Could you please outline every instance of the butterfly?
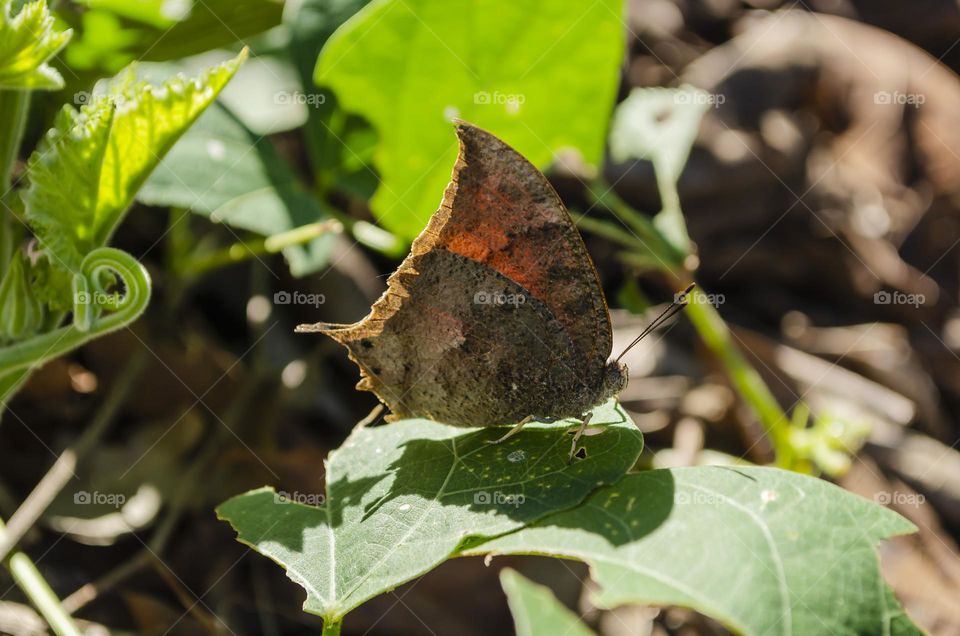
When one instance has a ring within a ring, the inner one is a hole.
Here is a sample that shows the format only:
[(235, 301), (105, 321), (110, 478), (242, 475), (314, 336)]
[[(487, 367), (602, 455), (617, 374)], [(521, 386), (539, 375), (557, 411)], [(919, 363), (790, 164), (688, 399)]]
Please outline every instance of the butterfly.
[(608, 361), (613, 341), (610, 317), (595, 267), (563, 203), (543, 174), (519, 153), (492, 134), (476, 126), (459, 121), (454, 124), (461, 148), (439, 208), (413, 243), (409, 254), (389, 279), (387, 288), (366, 317), (354, 324), (319, 323), (297, 327), (299, 332), (320, 332), (345, 346), (362, 373), (357, 388), (374, 392), (392, 411), (387, 420), (420, 417), (457, 426), (484, 427), (512, 424), (514, 428), (496, 442), (507, 438), (529, 421), (580, 418), (582, 423), (571, 445), (571, 460), (592, 408), (619, 394), (628, 383), (628, 369), (618, 360)]

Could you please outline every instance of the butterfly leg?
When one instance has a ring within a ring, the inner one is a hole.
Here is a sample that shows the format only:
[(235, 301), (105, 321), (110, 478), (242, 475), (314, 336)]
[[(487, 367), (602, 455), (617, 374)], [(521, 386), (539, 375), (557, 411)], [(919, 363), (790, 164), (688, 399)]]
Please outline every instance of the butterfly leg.
[(581, 423), (574, 433), (569, 454), (567, 464), (571, 465), (578, 449), (577, 446), (579, 440), (585, 431), (594, 413), (590, 412), (581, 416)]
[(524, 418), (504, 435), (498, 439), (486, 441), (489, 444), (498, 444), (505, 441), (517, 433), (528, 423), (537, 419), (532, 414)]

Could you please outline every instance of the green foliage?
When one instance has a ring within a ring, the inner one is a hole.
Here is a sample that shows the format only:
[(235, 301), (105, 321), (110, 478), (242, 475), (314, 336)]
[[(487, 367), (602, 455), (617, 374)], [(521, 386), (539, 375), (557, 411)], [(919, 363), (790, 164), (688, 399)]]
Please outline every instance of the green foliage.
[[(607, 608), (628, 603), (687, 606), (713, 617), (740, 633), (880, 633), (884, 627), (896, 627), (896, 633), (915, 633), (883, 582), (874, 547), (878, 540), (914, 529), (896, 514), (822, 481), (780, 470), (757, 468), (702, 468), (653, 471), (623, 476), (640, 451), (640, 436), (620, 409), (607, 406), (593, 420), (610, 424), (603, 434), (586, 438), (587, 459), (566, 467), (564, 424), (533, 424), (502, 446), (485, 445), (498, 431), (455, 428), (422, 420), (408, 420), (382, 427), (358, 429), (327, 463), (327, 490), (322, 505), (304, 505), (266, 488), (233, 498), (219, 507), (218, 514), (236, 529), (240, 540), (282, 565), (290, 578), (308, 590), (305, 609), (336, 625), (357, 604), (426, 572), (452, 556), (494, 554), (537, 554), (579, 559), (588, 563), (599, 586), (598, 601)], [(526, 597), (523, 621), (537, 619), (529, 633), (548, 633), (542, 593), (514, 590)], [(315, 496), (299, 494), (310, 503), (320, 503)], [(511, 599), (515, 616), (520, 601)]]
[(613, 161), (622, 162), (638, 159), (648, 159), (653, 163), (663, 207), (652, 222), (674, 248), (685, 254), (691, 250), (677, 190), (677, 184), (699, 129), (700, 121), (712, 102), (712, 96), (704, 91), (687, 86), (676, 89), (658, 88), (635, 89), (617, 108), (611, 125), (610, 142), (610, 154)]
[(0, 283), (0, 342), (14, 341), (27, 337), (40, 328), (43, 318), (43, 308), (32, 292), (31, 283), (22, 253), (18, 251), (7, 261), (8, 265)]
[(63, 285), (63, 274), (72, 274), (88, 252), (106, 244), (145, 179), (174, 143), (212, 101), (236, 71), (244, 55), (213, 68), (194, 80), (178, 76), (157, 87), (133, 80), (131, 73), (114, 82), (79, 109), (65, 104), (56, 122), (28, 163), (27, 174), (31, 185), (24, 195), (26, 217), (55, 270), (61, 270), (60, 282), (48, 297), (52, 300), (68, 297)]
[(380, 224), (411, 240), (434, 212), (456, 156), (456, 144), (451, 142), (450, 120), (457, 116), (494, 132), (540, 167), (549, 164), (558, 150), (577, 148), (589, 164), (600, 161), (605, 131), (596, 123), (606, 119), (614, 101), (624, 44), (620, 0), (602, 0), (586, 4), (577, 0), (520, 0), (508, 3), (485, 0), (454, 10), (444, 0), (381, 0), (368, 5), (333, 34), (319, 57), (315, 78), (318, 84), (332, 88), (343, 108), (366, 118), (380, 135), (373, 160), (382, 180), (370, 204)]
[[(23, 215), (38, 239), (44, 257), (27, 269), (21, 260), (4, 262), (4, 274), (0, 287), (3, 305), (14, 313), (5, 315), (3, 334), (9, 343), (0, 349), (0, 401), (5, 404), (35, 368), (91, 340), (131, 323), (143, 313), (150, 299), (151, 281), (144, 267), (129, 254), (105, 246), (147, 176), (184, 131), (215, 98), (245, 57), (245, 52), (237, 58), (211, 69), (196, 79), (174, 78), (157, 87), (134, 81), (132, 72), (106, 87), (78, 110), (68, 105), (61, 110), (56, 121), (26, 165), (29, 188), (22, 192)], [(10, 243), (9, 220), (4, 217), (0, 239)], [(72, 325), (58, 327), (67, 311), (74, 313)], [(39, 333), (39, 314), (47, 317)], [(19, 251), (8, 258), (20, 259)]]
[[(316, 238), (338, 200), (367, 197), (380, 224), (409, 240), (435, 209), (456, 152), (448, 126), (454, 116), (495, 131), (542, 168), (562, 150), (576, 148), (589, 164), (601, 160), (605, 121), (613, 105), (623, 44), (621, 1), (481, 0), (455, 9), (440, 0), (306, 0), (289, 7), (282, 37), (264, 35), (263, 68), (279, 64), (278, 87), (299, 78), (308, 101), (304, 140), (312, 161), (312, 193), (261, 132), (293, 129), (304, 117), (278, 122), (261, 99), (262, 129), (214, 102), (247, 54), (207, 70), (195, 79), (173, 78), (156, 87), (136, 79), (132, 70), (100, 86), (79, 108), (65, 106), (27, 164), (28, 189), (6, 200), (0, 231), (0, 391), (6, 401), (35, 367), (139, 318), (150, 300), (151, 282), (145, 267), (128, 253), (107, 246), (133, 200), (178, 208), (269, 237), (256, 245), (265, 254), (283, 249), (293, 273), (301, 276), (327, 264), (330, 237)], [(587, 458), (567, 465), (568, 422), (531, 424), (503, 445), (488, 445), (502, 430), (454, 428), (421, 419), (358, 430), (328, 458), (325, 493), (291, 493), (260, 489), (232, 498), (217, 509), (246, 544), (279, 563), (307, 593), (305, 609), (321, 616), (331, 634), (351, 609), (458, 556), (534, 553), (582, 560), (590, 565), (600, 606), (644, 604), (689, 606), (744, 634), (845, 633), (917, 634), (882, 578), (874, 549), (878, 540), (914, 529), (899, 516), (823, 482), (770, 468), (700, 468), (632, 473), (643, 439), (623, 410), (613, 403), (600, 407), (592, 421), (607, 428), (583, 439)], [(626, 263), (667, 272), (685, 285), (692, 253), (676, 186), (712, 96), (683, 87), (636, 91), (616, 109), (610, 147), (614, 161), (648, 158), (655, 167), (663, 208), (651, 221), (597, 186), (587, 192), (622, 221), (620, 227), (586, 216), (582, 225), (631, 250), (620, 255)], [(79, 84), (120, 68), (133, 59), (168, 60), (223, 47), (281, 23), (282, 3), (271, 0), (141, 1), (81, 0), (60, 5), (62, 18), (80, 32), (65, 54)], [(848, 446), (862, 442), (864, 429), (826, 417), (809, 418), (801, 404), (793, 427), (735, 345), (715, 309), (695, 297), (687, 310), (691, 320), (764, 424), (783, 466), (836, 472), (846, 468)], [(72, 31), (57, 31), (46, 3), (0, 1), (0, 170), (6, 190), (18, 159), (32, 89), (61, 89), (65, 81), (48, 62), (69, 41)], [(592, 633), (545, 589), (506, 569), (501, 577), (520, 635)], [(400, 243), (382, 229), (336, 212), (361, 241), (388, 251)], [(238, 243), (223, 251), (183, 254), (197, 272), (229, 261)], [(58, 601), (47, 587), (46, 597), (32, 599), (59, 633), (72, 633), (69, 619), (57, 624)], [(25, 220), (40, 242), (41, 258), (28, 257), (14, 217)], [(45, 586), (38, 572), (20, 587), (37, 590)]]
[(335, 623), (358, 604), (432, 569), (455, 554), (459, 546), (517, 530), (544, 515), (579, 504), (596, 486), (615, 482), (633, 465), (642, 447), (641, 435), (624, 413), (612, 404), (598, 409), (592, 421), (610, 426), (602, 434), (583, 438), (587, 458), (567, 466), (570, 423), (530, 424), (503, 445), (487, 445), (503, 431), (487, 429), (461, 429), (425, 420), (405, 420), (381, 427), (357, 429), (339, 450), (332, 452), (327, 464), (325, 501), (321, 506), (307, 506), (283, 498), (270, 489), (256, 490), (229, 500), (218, 508), (218, 515), (232, 524), (242, 541), (284, 566), (290, 578), (308, 590), (304, 609)]
[(65, 58), (74, 70), (112, 74), (133, 61), (164, 61), (186, 57), (221, 47), (226, 47), (280, 24), (284, 4), (277, 0), (185, 0), (181, 2), (154, 0), (80, 0), (86, 6), (83, 11), (71, 11), (69, 6), (61, 8), (60, 15), (77, 30), (77, 36), (66, 49)]
[[(590, 193), (596, 202), (610, 210), (630, 231), (626, 232), (613, 223), (586, 217), (579, 219), (579, 225), (630, 248), (621, 258), (629, 265), (642, 270), (658, 270), (672, 279), (678, 292), (692, 282), (696, 260), (688, 257), (693, 255), (677, 187), (683, 169), (698, 133), (702, 117), (709, 107), (722, 101), (719, 97), (688, 86), (675, 89), (659, 88), (635, 89), (617, 108), (611, 128), (610, 153), (614, 161), (624, 162), (648, 158), (653, 164), (663, 208), (651, 221), (620, 200), (609, 188), (591, 188)], [(686, 314), (706, 345), (722, 363), (734, 386), (756, 413), (773, 446), (777, 465), (784, 468), (808, 472), (815, 466), (832, 474), (842, 472), (848, 464), (846, 457), (863, 438), (862, 425), (815, 418), (816, 425), (809, 431), (790, 424), (790, 420), (760, 376), (742, 354), (725, 322), (705, 295), (696, 290), (688, 296)]]
[(517, 636), (551, 636), (559, 634), (566, 636), (590, 636), (594, 633), (580, 622), (574, 613), (557, 600), (549, 588), (533, 583), (512, 569), (506, 568), (500, 571), (500, 581), (507, 596), (510, 608), (515, 624)]
[(12, 16), (12, 0), (0, 0), (0, 89), (38, 89), (53, 90), (63, 87), (63, 77), (47, 63), (70, 39), (71, 30), (59, 31), (55, 28), (55, 21), (47, 6), (46, 0), (38, 0), (25, 4), (16, 16)]
[(798, 466), (807, 472), (821, 471), (833, 477), (845, 474), (849, 469), (852, 462), (851, 455), (856, 453), (870, 433), (870, 424), (864, 421), (847, 417), (842, 414), (823, 413), (811, 419), (809, 407), (801, 401), (795, 408), (792, 414), (789, 431), (790, 440), (796, 456)]
[(625, 162), (634, 159), (649, 159), (654, 165), (657, 174), (674, 183), (678, 181), (697, 135), (702, 117), (710, 107), (712, 96), (704, 91), (686, 85), (676, 89), (664, 88), (652, 88), (634, 89), (626, 99), (616, 107), (610, 133), (610, 157), (617, 162)]
[(596, 602), (607, 608), (629, 603), (688, 606), (717, 619), (739, 634), (915, 634), (920, 632), (904, 616), (882, 578), (874, 546), (880, 539), (916, 530), (911, 524), (896, 514), (823, 481), (777, 469), (702, 467), (670, 470), (657, 470), (627, 476), (616, 485), (600, 489), (581, 506), (547, 517), (522, 530), (470, 549), (469, 554), (538, 554), (580, 559), (588, 563), (599, 588)]
[[(303, 225), (326, 219), (330, 216), (301, 184), (297, 176), (268, 140), (254, 135), (224, 107), (214, 104), (183, 137), (160, 164), (139, 192), (138, 199), (151, 205), (180, 207), (234, 227), (268, 236), (279, 234)], [(304, 245), (291, 245), (284, 250), (291, 272), (300, 277), (326, 265), (333, 245), (331, 234)]]
[(323, 194), (335, 186), (367, 200), (376, 189), (376, 177), (370, 165), (377, 135), (362, 118), (344, 113), (334, 94), (328, 89), (314, 86), (314, 71), (320, 51), (337, 28), (366, 4), (370, 0), (304, 0), (285, 14), (285, 22), (290, 30), (290, 54), (305, 92), (315, 96), (315, 106), (308, 109), (308, 117), (305, 128), (305, 140), (310, 154), (318, 189)]

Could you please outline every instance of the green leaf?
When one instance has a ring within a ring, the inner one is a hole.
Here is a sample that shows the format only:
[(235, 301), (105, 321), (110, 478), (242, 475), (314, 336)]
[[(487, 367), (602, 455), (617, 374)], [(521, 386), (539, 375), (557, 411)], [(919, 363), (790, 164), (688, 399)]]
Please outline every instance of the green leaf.
[(500, 571), (500, 581), (507, 596), (510, 608), (515, 624), (517, 636), (590, 636), (595, 634), (581, 622), (577, 615), (557, 600), (549, 588), (530, 581), (514, 570), (507, 568)]
[(363, 118), (344, 113), (334, 94), (329, 89), (314, 87), (314, 71), (319, 53), (330, 37), (345, 21), (367, 4), (369, 0), (303, 0), (288, 9), (284, 16), (284, 21), (290, 32), (289, 53), (298, 73), (304, 94), (314, 97), (315, 106), (309, 109), (304, 132), (318, 191), (325, 193), (335, 188), (365, 200), (371, 198), (377, 187), (377, 177), (371, 166), (376, 134)]
[(273, 28), (281, 23), (284, 7), (283, 0), (194, 0), (188, 17), (167, 30), (156, 30), (150, 34), (150, 38), (134, 51), (138, 59), (145, 61), (162, 61), (178, 59), (240, 42)]
[(701, 120), (705, 112), (722, 98), (684, 84), (678, 88), (637, 88), (616, 108), (609, 137), (610, 154), (613, 161), (621, 163), (639, 159), (648, 159), (653, 163), (663, 208), (652, 222), (674, 248), (685, 254), (689, 252), (689, 240), (677, 190), (677, 184), (699, 130)]
[(30, 186), (23, 196), (26, 216), (55, 267), (71, 273), (76, 271), (85, 255), (106, 244), (145, 179), (182, 134), (214, 99), (242, 62), (242, 56), (211, 69), (195, 79), (176, 77), (156, 87), (143, 82), (134, 82), (129, 75), (113, 83), (104, 94), (94, 95), (79, 111), (66, 104), (56, 122), (29, 160), (27, 170)]
[(539, 554), (575, 558), (587, 562), (598, 585), (597, 602), (606, 608), (626, 604), (675, 605), (693, 608), (718, 620), (739, 634), (919, 634), (896, 602), (881, 576), (875, 546), (880, 539), (916, 530), (899, 515), (823, 481), (778, 469), (702, 467), (685, 469), (657, 470), (627, 476), (616, 485), (600, 489), (579, 507), (544, 518), (532, 526), (470, 549), (468, 554)]
[(446, 0), (380, 0), (367, 5), (332, 36), (319, 57), (315, 78), (318, 84), (332, 88), (344, 109), (364, 116), (380, 134), (374, 161), (382, 181), (371, 203), (380, 224), (409, 239), (417, 235), (436, 208), (458, 150), (450, 129), (450, 119), (459, 117), (493, 131), (538, 166), (549, 165), (558, 149), (577, 148), (588, 164), (600, 162), (605, 121), (613, 105), (624, 47), (621, 0), (600, 0), (586, 4), (580, 0), (518, 0), (507, 3), (491, 0), (475, 1), (453, 10)]
[(0, 0), (0, 88), (11, 89), (38, 89), (55, 90), (63, 87), (63, 77), (47, 63), (67, 42), (73, 33), (69, 30), (56, 31), (54, 16), (49, 11), (45, 0), (27, 3), (16, 16), (12, 16), (12, 0)]
[(193, 2), (189, 0), (138, 0), (134, 3), (127, 0), (78, 0), (79, 3), (90, 9), (97, 10), (106, 10), (125, 18), (150, 25), (158, 29), (167, 29), (188, 17), (191, 12)]
[(134, 60), (153, 62), (184, 58), (222, 47), (229, 47), (276, 26), (281, 22), (284, 4), (277, 0), (183, 0), (179, 2), (152, 0), (80, 0), (88, 6), (82, 12), (71, 9), (68, 3), (58, 13), (77, 30), (77, 36), (65, 50), (65, 60), (76, 70), (92, 70), (113, 73)]
[(625, 100), (616, 107), (609, 138), (611, 158), (616, 162), (625, 162), (635, 159), (651, 159), (658, 173), (676, 184), (698, 133), (702, 116), (717, 98), (702, 90), (685, 85), (679, 88), (635, 88)]
[[(151, 205), (181, 207), (234, 227), (268, 236), (274, 235), (329, 217), (314, 197), (306, 191), (293, 171), (276, 151), (270, 141), (254, 135), (223, 106), (216, 104), (208, 110), (174, 147), (153, 173), (138, 194), (138, 200)], [(326, 235), (307, 244), (286, 247), (283, 251), (293, 274), (300, 277), (325, 266), (333, 247), (334, 235)]]
[(578, 504), (597, 486), (616, 481), (633, 465), (642, 447), (641, 434), (614, 402), (597, 409), (592, 421), (610, 424), (602, 434), (584, 437), (587, 458), (567, 465), (570, 437), (564, 433), (571, 423), (531, 424), (500, 446), (485, 443), (504, 433), (502, 429), (462, 429), (424, 420), (405, 420), (379, 427), (357, 429), (327, 461), (325, 504), (318, 507), (301, 505), (279, 496), (270, 489), (259, 489), (231, 499), (218, 507), (218, 514), (238, 531), (238, 539), (282, 565), (290, 578), (308, 590), (304, 609), (334, 623), (362, 602), (425, 573), (451, 556), (464, 543), (513, 531), (548, 513)]
[(43, 308), (35, 297), (22, 252), (18, 250), (12, 255), (0, 280), (0, 343), (22, 339), (37, 331), (41, 326), (43, 319)]

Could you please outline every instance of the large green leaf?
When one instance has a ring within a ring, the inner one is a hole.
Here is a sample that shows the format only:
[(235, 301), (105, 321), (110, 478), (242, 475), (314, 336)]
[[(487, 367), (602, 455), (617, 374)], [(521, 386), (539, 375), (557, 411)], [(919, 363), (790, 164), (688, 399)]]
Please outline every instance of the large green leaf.
[(839, 634), (918, 634), (882, 579), (875, 548), (879, 539), (916, 530), (900, 516), (824, 481), (776, 469), (704, 467), (653, 471), (627, 476), (616, 485), (598, 490), (583, 505), (545, 518), (529, 527), (470, 549), (469, 554), (527, 553), (576, 558), (587, 562), (598, 585), (597, 601), (606, 607), (628, 604), (677, 605), (690, 607), (719, 620), (737, 633), (762, 635)]
[(335, 623), (360, 603), (424, 573), (446, 560), (465, 542), (513, 531), (547, 514), (578, 504), (596, 487), (616, 481), (633, 465), (642, 447), (641, 433), (614, 403), (597, 409), (592, 422), (610, 424), (602, 434), (583, 438), (587, 458), (567, 465), (570, 438), (563, 433), (570, 423), (532, 424), (500, 446), (485, 443), (501, 434), (502, 430), (457, 428), (425, 420), (405, 420), (381, 427), (357, 429), (327, 463), (325, 504), (314, 508), (282, 499), (270, 489), (256, 490), (229, 500), (218, 508), (218, 515), (232, 524), (242, 541), (285, 567), (290, 578), (308, 590), (304, 609)]
[(598, 163), (603, 149), (605, 125), (614, 101), (624, 47), (621, 0), (516, 0), (512, 2), (481, 0), (453, 8), (446, 0), (379, 0), (366, 6), (332, 36), (319, 57), (315, 77), (318, 84), (331, 87), (345, 109), (366, 117), (376, 129), (380, 139), (374, 159), (382, 181), (371, 203), (380, 224), (410, 239), (416, 235), (436, 208), (456, 155), (456, 144), (450, 133), (450, 118), (460, 117), (494, 132), (539, 166), (546, 166), (561, 148), (578, 148), (588, 163)]
[(572, 611), (558, 601), (549, 588), (532, 582), (525, 578), (514, 570), (505, 567), (500, 573), (501, 584), (507, 596), (510, 608), (515, 624), (517, 636), (590, 636), (595, 633), (587, 628)]
[(0, 0), (0, 89), (60, 89), (64, 84), (60, 74), (46, 63), (70, 40), (71, 30), (59, 31), (55, 29), (54, 18), (49, 11), (45, 0), (39, 0), (25, 4), (16, 16), (12, 16), (12, 0)]
[[(213, 105), (181, 139), (150, 177), (137, 196), (140, 201), (153, 205), (182, 207), (235, 227), (268, 236), (328, 218), (316, 199), (305, 190), (292, 170), (278, 154), (269, 140), (254, 135), (223, 106)], [(332, 248), (332, 234), (302, 245), (287, 247), (284, 251), (292, 273), (299, 276), (315, 271), (325, 264)]]
[(115, 82), (102, 94), (91, 96), (88, 103), (78, 110), (67, 104), (59, 115), (56, 125), (46, 136), (29, 161), (27, 171), (31, 187), (23, 195), (26, 216), (55, 267), (74, 273), (88, 251), (106, 244), (145, 179), (175, 142), (212, 101), (235, 72), (245, 55), (213, 68), (197, 78), (176, 77), (156, 87), (127, 77)]

